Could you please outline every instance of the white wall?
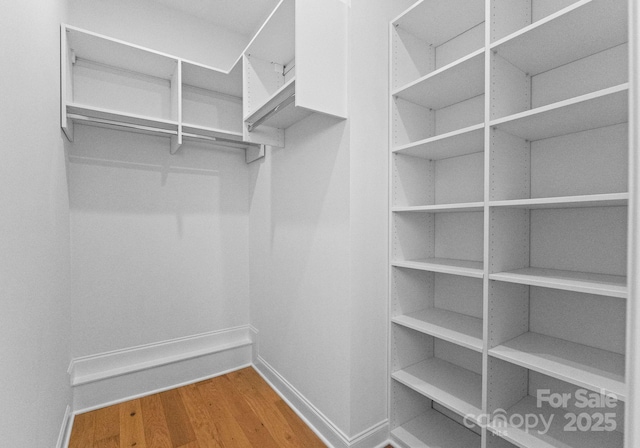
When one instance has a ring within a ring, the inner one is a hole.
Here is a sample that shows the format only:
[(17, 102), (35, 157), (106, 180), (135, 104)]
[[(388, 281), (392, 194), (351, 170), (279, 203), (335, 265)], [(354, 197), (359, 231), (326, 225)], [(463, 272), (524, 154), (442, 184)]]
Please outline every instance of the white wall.
[(387, 263), (388, 65), (388, 21), (412, 2), (383, 0), (352, 0), (350, 11), (350, 118), (345, 123), (314, 115), (287, 129), (285, 150), (274, 150), (263, 164), (252, 168), (254, 179), (250, 213), (251, 257), (251, 321), (258, 331), (259, 355), (350, 440), (387, 419)]
[(349, 370), (350, 348), (348, 343), (350, 331), (349, 296), (349, 157), (347, 123), (316, 115), (286, 129), (286, 149), (272, 149), (263, 163), (252, 165), (253, 182), (250, 215), (250, 267), (251, 321), (258, 330), (259, 355), (333, 423), (343, 429), (349, 426)]
[(54, 447), (60, 430), (66, 406), (70, 403), (70, 391), (66, 369), (69, 363), (68, 350), (69, 246), (68, 205), (63, 141), (59, 125), (59, 24), (64, 15), (64, 2), (26, 0), (3, 5), (0, 23), (3, 38), (0, 47), (3, 64), (0, 94), (3, 151), (0, 173), (0, 384), (1, 441), (2, 446)]
[(68, 24), (129, 42), (224, 70), (230, 69), (239, 56), (251, 37), (239, 34), (213, 25), (194, 16), (180, 13), (157, 2), (149, 0), (68, 0), (69, 6)]
[(242, 151), (214, 149), (206, 145), (186, 143), (177, 155), (170, 155), (168, 138), (76, 125), (74, 142), (69, 151), (70, 167), (69, 184), (71, 208), (72, 266), (74, 286), (72, 324), (75, 336), (72, 345), (73, 357), (93, 354), (248, 324), (248, 171)]
[(352, 0), (350, 23), (350, 88), (350, 217), (351, 277), (350, 281), (351, 297), (351, 374), (350, 378), (351, 412), (350, 436), (354, 436), (387, 419), (387, 389), (388, 385), (387, 356), (388, 296), (388, 93), (389, 21), (413, 4), (415, 0)]

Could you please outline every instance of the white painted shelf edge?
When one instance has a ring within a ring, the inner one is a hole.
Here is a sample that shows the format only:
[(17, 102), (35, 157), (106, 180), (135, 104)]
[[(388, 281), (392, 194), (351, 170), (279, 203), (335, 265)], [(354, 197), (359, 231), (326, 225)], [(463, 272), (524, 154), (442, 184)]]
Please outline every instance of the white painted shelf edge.
[(507, 207), (533, 209), (540, 208), (558, 208), (581, 207), (627, 206), (629, 198), (629, 193), (611, 193), (607, 194), (599, 194), (541, 198), (521, 199), (494, 201), (490, 201), (488, 205), (491, 207)]
[[(483, 150), (484, 123), (480, 123), (472, 126), (446, 133), (393, 148), (392, 152), (400, 154), (412, 149), (418, 152), (422, 147), (427, 158), (444, 158), (480, 152)], [(429, 157), (428, 154), (430, 147), (442, 147), (450, 147), (440, 152), (445, 154), (441, 157)], [(465, 141), (464, 147), (470, 147), (473, 149), (464, 149), (454, 153), (450, 148), (456, 146), (459, 141)], [(466, 144), (470, 140), (477, 140), (476, 146)]]
[(559, 270), (536, 268), (532, 267), (490, 274), (489, 279), (513, 283), (544, 287), (621, 298), (627, 298), (626, 277), (620, 276), (579, 272)]
[(457, 212), (484, 211), (484, 202), (473, 202), (471, 203), (463, 203), (441, 204), (418, 206), (400, 206), (392, 207), (392, 212), (398, 213), (411, 212), (433, 213), (444, 212)]
[(623, 355), (540, 334), (528, 332), (489, 350), (489, 355), (573, 384), (598, 392), (604, 391), (615, 394), (619, 400), (624, 400), (626, 396), (626, 388), (624, 378), (625, 361)]
[(244, 122), (251, 124), (258, 122), (261, 118), (265, 116), (284, 101), (293, 95), (295, 95), (295, 76), (289, 80), (268, 98), (263, 104), (259, 106), (252, 112), (250, 111), (248, 115), (244, 118)]
[(477, 318), (454, 312), (435, 308), (430, 308), (393, 317), (391, 322), (453, 343), (475, 351), (482, 352), (483, 348), (483, 341), (482, 337), (483, 325), (482, 319)]
[(177, 121), (142, 115), (122, 112), (114, 110), (75, 103), (67, 103), (67, 114), (81, 115), (86, 117), (106, 120), (119, 121), (128, 124), (143, 126), (154, 127), (161, 130), (173, 131), (173, 133), (177, 133), (178, 125)]
[(449, 274), (478, 278), (484, 278), (483, 263), (474, 261), (446, 259), (442, 258), (430, 258), (419, 260), (395, 260), (391, 262), (392, 266)]

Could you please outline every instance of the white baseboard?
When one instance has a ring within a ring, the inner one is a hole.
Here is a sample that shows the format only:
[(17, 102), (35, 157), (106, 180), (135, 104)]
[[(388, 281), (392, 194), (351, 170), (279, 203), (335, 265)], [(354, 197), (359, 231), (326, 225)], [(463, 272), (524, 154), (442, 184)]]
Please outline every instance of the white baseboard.
[(73, 415), (71, 411), (71, 406), (67, 405), (63, 419), (62, 425), (61, 427), (56, 445), (56, 448), (67, 448), (69, 443), (73, 421)]
[(254, 355), (254, 367), (270, 385), (294, 411), (320, 438), (329, 448), (362, 448), (385, 447), (389, 436), (387, 419), (352, 437), (349, 437), (289, 383), (270, 365), (258, 355)]
[(73, 405), (74, 413), (84, 412), (213, 377), (250, 365), (252, 361), (252, 335), (248, 325), (167, 341), (74, 359), (70, 366), (69, 371), (73, 388)]

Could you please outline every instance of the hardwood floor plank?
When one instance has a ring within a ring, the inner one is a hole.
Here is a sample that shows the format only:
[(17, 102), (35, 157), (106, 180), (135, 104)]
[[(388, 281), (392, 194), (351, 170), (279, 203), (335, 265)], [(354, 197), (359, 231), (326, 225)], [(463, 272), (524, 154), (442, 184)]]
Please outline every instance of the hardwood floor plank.
[(278, 448), (278, 444), (273, 438), (265, 426), (265, 423), (254, 413), (249, 405), (242, 395), (238, 391), (232, 381), (231, 381), (227, 375), (217, 378), (216, 385), (226, 403), (226, 405), (235, 419), (239, 423), (247, 438), (254, 446), (261, 446), (261, 448)]
[(219, 437), (216, 441), (224, 448), (252, 448), (253, 446), (246, 436), (241, 427), (227, 407), (221, 394), (214, 383), (215, 379), (198, 383), (196, 387), (200, 393), (203, 400), (206, 405), (207, 411), (216, 428)]
[(95, 433), (95, 412), (91, 412), (87, 413), (79, 414), (74, 417), (72, 432), (70, 439), (69, 448), (84, 448), (93, 446)]
[(262, 389), (269, 387), (263, 382), (263, 386), (259, 388), (248, 378), (248, 371), (253, 369), (247, 368), (228, 374), (236, 388), (254, 412), (263, 423), (275, 441), (282, 447), (296, 448), (302, 446), (302, 441), (295, 433), (289, 425), (287, 421), (276, 406), (274, 401), (267, 399), (262, 393)]
[(120, 439), (119, 435), (118, 435), (110, 437), (99, 440), (98, 440), (94, 443), (93, 448), (120, 448)]
[(137, 399), (120, 404), (120, 448), (148, 448), (145, 437), (140, 400)]
[(280, 397), (275, 404), (276, 406), (297, 435), (303, 440), (303, 446), (311, 448), (326, 448), (326, 446), (319, 438)]
[(197, 440), (201, 447), (208, 448), (223, 448), (218, 441), (221, 438), (214, 423), (209, 416), (205, 402), (196, 385), (189, 385), (178, 389), (184, 404)]
[(119, 404), (103, 408), (95, 411), (95, 442), (97, 443), (105, 439), (110, 439), (120, 435), (120, 413)]
[(175, 448), (196, 441), (196, 438), (183, 402), (179, 392), (175, 389), (158, 394), (162, 402), (172, 443)]
[(144, 425), (145, 438), (149, 447), (154, 448), (173, 448), (173, 444), (171, 438), (162, 402), (159, 396), (155, 395), (147, 396), (140, 399), (142, 414), (142, 418)]

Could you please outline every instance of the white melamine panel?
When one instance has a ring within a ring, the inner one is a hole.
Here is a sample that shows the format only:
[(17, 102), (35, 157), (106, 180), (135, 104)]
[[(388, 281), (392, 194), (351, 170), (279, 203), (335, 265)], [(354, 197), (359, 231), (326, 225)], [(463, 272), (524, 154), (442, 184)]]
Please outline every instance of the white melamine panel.
[[(447, 1), (437, 0), (423, 0), (418, 2), (391, 23), (408, 31), (434, 46), (438, 46), (465, 32), (484, 21), (484, 1), (476, 0), (451, 0)], [(481, 42), (476, 49), (482, 47)]]
[(435, 112), (400, 98), (394, 98), (391, 105), (392, 121), (392, 137), (394, 147), (408, 144), (435, 136)]
[(616, 0), (582, 0), (523, 29), (492, 44), (492, 49), (524, 72), (532, 76), (626, 42), (627, 38), (627, 2)]
[[(298, 80), (296, 92), (296, 106), (342, 118), (347, 118), (347, 53), (348, 31), (348, 4), (341, 0), (304, 0), (296, 2), (295, 13), (296, 76)], [(331, 32), (326, 31), (330, 28)]]
[(626, 275), (627, 215), (627, 207), (591, 207), (593, 208), (545, 209), (531, 211), (530, 254), (530, 266), (540, 268), (584, 272), (622, 276)]
[(196, 125), (239, 133), (242, 133), (242, 103), (240, 98), (229, 96), (205, 89), (184, 85), (182, 93), (182, 99), (183, 111), (182, 118), (184, 123)]
[(531, 14), (531, 21), (535, 22), (542, 19), (563, 9), (570, 6), (579, 0), (527, 0), (530, 2)]
[(480, 436), (469, 429), (457, 423), (431, 408), (423, 414), (406, 423), (401, 426), (396, 428), (391, 431), (392, 438), (409, 447), (435, 448), (480, 448), (481, 444)]
[(481, 376), (478, 374), (437, 358), (430, 358), (426, 360), (394, 372), (391, 377), (399, 382), (461, 415), (471, 414), (477, 416), (481, 414)]
[(216, 92), (238, 98), (242, 98), (242, 64), (240, 59), (228, 73), (217, 69), (192, 62), (182, 61), (182, 83), (187, 86), (197, 87), (202, 89)]
[(116, 122), (129, 123), (138, 126), (148, 127), (147, 131), (162, 133), (163, 135), (170, 134), (177, 134), (178, 124), (175, 120), (166, 120), (148, 116), (125, 113), (118, 111), (74, 104), (67, 104), (67, 111), (69, 117), (75, 121), (86, 121), (87, 116), (89, 119), (106, 120), (112, 122)]
[(430, 214), (396, 213), (393, 217), (392, 223), (393, 229), (393, 258), (396, 260), (413, 260), (433, 257), (435, 244), (435, 216)]
[(439, 69), (420, 79), (395, 91), (394, 94), (404, 99), (432, 109), (439, 109), (479, 95), (484, 92), (484, 50), (480, 50)]
[(485, 28), (484, 22), (477, 25), (449, 40), (443, 43), (435, 48), (435, 69), (440, 68), (452, 63), (457, 60), (466, 56), (482, 50), (478, 50), (483, 45)]
[(490, 126), (494, 126), (503, 131), (532, 141), (623, 123), (627, 121), (627, 106), (628, 84), (609, 88), (524, 112), (490, 122)]
[(626, 302), (618, 298), (585, 294), (546, 288), (530, 287), (530, 331), (576, 343), (582, 344), (622, 355), (625, 353), (625, 314)]
[(489, 274), (497, 272), (506, 271), (527, 267), (529, 263), (529, 236), (530, 222), (528, 210), (511, 210), (495, 208), (490, 210), (490, 227), (489, 256), (490, 263), (489, 270)]
[(491, 119), (494, 119), (507, 116), (531, 109), (531, 77), (526, 73), (503, 58), (498, 54), (492, 52), (491, 57), (490, 77), (491, 75), (491, 99), (490, 103), (491, 109)]
[(397, 89), (424, 76), (435, 69), (435, 51), (433, 47), (427, 43), (401, 28), (391, 25), (391, 56), (393, 61), (391, 71), (392, 85), (392, 89)]
[(482, 281), (472, 278), (435, 273), (434, 298), (434, 307), (482, 319)]
[(435, 162), (435, 204), (443, 204), (483, 201), (484, 169), (484, 153), (475, 153), (469, 155), (450, 158), (439, 160)]
[(392, 204), (398, 206), (416, 206), (431, 205), (435, 203), (435, 163), (429, 160), (396, 154), (393, 157), (392, 166), (393, 180), (393, 193)]
[(463, 260), (459, 260), (440, 258), (425, 258), (423, 259), (409, 260), (405, 261), (401, 260), (396, 260), (392, 261), (392, 266), (401, 267), (432, 272), (456, 275), (465, 276), (475, 278), (483, 278), (483, 266), (482, 262)]
[(484, 124), (479, 124), (470, 127), (422, 140), (412, 143), (399, 146), (394, 146), (393, 151), (400, 154), (435, 160), (480, 152), (484, 150)]
[(484, 211), (484, 202), (474, 202), (472, 203), (463, 203), (445, 204), (435, 205), (413, 206), (404, 206), (392, 207), (391, 212), (408, 212), (431, 213), (455, 212)]
[(397, 268), (393, 268), (391, 282), (392, 316), (396, 316), (407, 315), (426, 308), (433, 308), (434, 304), (434, 273), (409, 269)]
[(612, 126), (536, 141), (531, 144), (531, 197), (535, 198), (627, 192), (628, 124), (620, 124)]
[(73, 103), (118, 111), (131, 114), (167, 119), (171, 119), (171, 82), (167, 79), (149, 76), (130, 71), (120, 70), (86, 61), (78, 60), (74, 66), (73, 73)]
[(433, 357), (433, 339), (431, 336), (421, 333), (400, 325), (392, 324), (391, 329), (391, 342), (394, 347), (392, 358), (392, 368), (394, 371), (403, 369)]
[(623, 355), (531, 332), (528, 332), (489, 350), (490, 355), (565, 381), (569, 382), (596, 392), (613, 393), (622, 398), (626, 395), (624, 380), (625, 359)]
[(628, 203), (629, 193), (612, 193), (610, 194), (600, 194), (572, 196), (563, 196), (547, 198), (521, 199), (512, 200), (492, 201), (488, 205), (492, 207), (502, 207), (532, 209), (575, 208), (594, 207), (626, 206)]
[(390, 387), (391, 391), (390, 414), (390, 425), (391, 429), (396, 428), (413, 420), (432, 409), (432, 401), (404, 385), (395, 381), (391, 381)]
[(628, 44), (622, 44), (553, 69), (531, 77), (531, 108), (535, 108), (610, 87), (626, 83), (628, 79)]
[(529, 325), (529, 289), (527, 286), (491, 281), (489, 282), (488, 301), (489, 308), (488, 325), (488, 347), (491, 348), (517, 337), (528, 331)]
[(477, 351), (472, 351), (467, 348), (461, 346), (445, 340), (434, 338), (434, 354), (435, 358), (445, 361), (469, 371), (481, 375), (482, 373), (482, 354)]
[(281, 0), (274, 10), (251, 41), (245, 50), (245, 54), (253, 56), (263, 60), (273, 62), (284, 65), (295, 58), (295, 16), (296, 4), (295, 0)]
[(493, 42), (506, 36), (531, 24), (531, 0), (490, 0), (492, 21), (491, 26), (490, 41)]
[(453, 312), (434, 308), (430, 308), (394, 317), (392, 322), (455, 344), (480, 352), (483, 346), (482, 339), (482, 320)]
[(111, 67), (169, 80), (173, 74), (177, 59), (167, 55), (100, 35), (72, 27), (66, 25), (67, 31), (68, 45), (76, 59), (85, 60)]
[(528, 371), (521, 367), (489, 356), (487, 359), (487, 375), (488, 379), (487, 396), (487, 410), (491, 413), (500, 413), (504, 415), (504, 410), (508, 409), (527, 396), (528, 388)]
[(484, 95), (480, 95), (469, 99), (435, 111), (435, 134), (438, 135), (475, 125), (484, 121)]
[(435, 244), (434, 253), (436, 258), (445, 258), (476, 261), (481, 261), (483, 258), (483, 212), (461, 212), (459, 213), (440, 213), (435, 215)]

